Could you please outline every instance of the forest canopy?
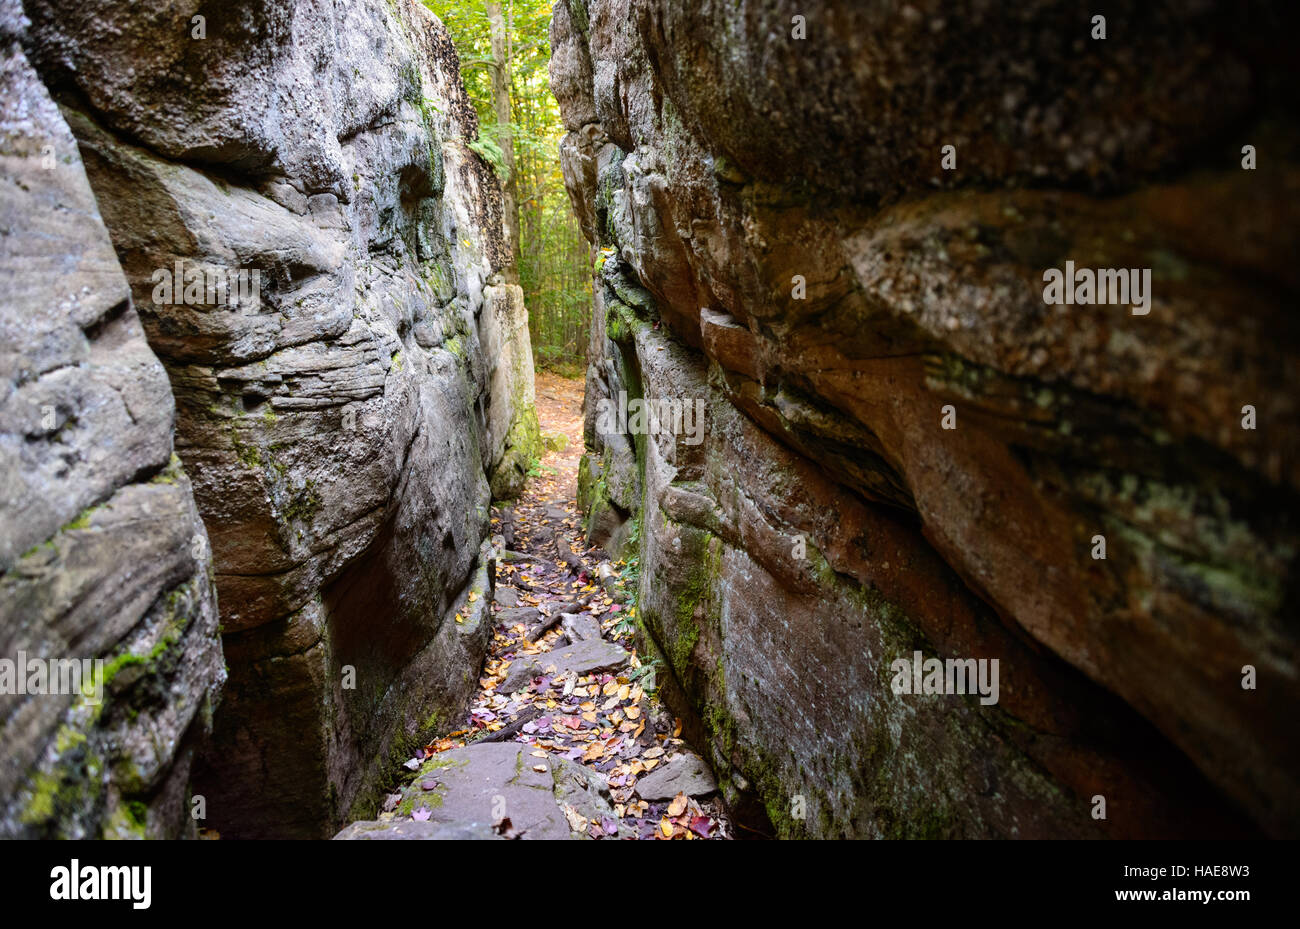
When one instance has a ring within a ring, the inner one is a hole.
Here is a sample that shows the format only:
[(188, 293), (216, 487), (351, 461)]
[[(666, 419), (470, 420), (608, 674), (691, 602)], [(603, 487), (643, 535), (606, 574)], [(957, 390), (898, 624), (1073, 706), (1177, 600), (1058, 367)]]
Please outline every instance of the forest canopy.
[(589, 312), (588, 246), (573, 215), (560, 168), (558, 145), (565, 131), (549, 82), (551, 0), (423, 0), (448, 28), (460, 57), (462, 78), (480, 121), (480, 138), (471, 146), (491, 164), (501, 180), (505, 197), (507, 233), (517, 257), (518, 276), (529, 313), (531, 338), (537, 366), (577, 376), (584, 366)]

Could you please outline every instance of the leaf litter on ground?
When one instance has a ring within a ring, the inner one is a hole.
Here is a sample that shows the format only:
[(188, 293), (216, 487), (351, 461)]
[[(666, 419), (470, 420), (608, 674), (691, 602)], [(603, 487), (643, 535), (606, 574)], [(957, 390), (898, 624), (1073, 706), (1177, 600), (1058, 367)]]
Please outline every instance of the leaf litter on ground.
[[(628, 563), (609, 561), (602, 550), (589, 546), (572, 498), (576, 484), (576, 460), (549, 451), (543, 463), (552, 466), (530, 476), (522, 496), (509, 507), (513, 530), (512, 550), (530, 557), (526, 560), (497, 562), (494, 587), (515, 589), (519, 602), (543, 611), (588, 597), (582, 609), (596, 620), (603, 637), (629, 651), (628, 665), (613, 673), (562, 674), (539, 658), (544, 670), (512, 695), (498, 692), (513, 662), (524, 656), (540, 656), (569, 641), (558, 622), (530, 643), (530, 628), (522, 622), (495, 625), (477, 696), (464, 727), (420, 748), (403, 766), (416, 772), (425, 758), (466, 745), (511, 725), (527, 712), (533, 714), (509, 739), (531, 747), (530, 756), (541, 759), (553, 754), (594, 769), (607, 778), (615, 814), (631, 835), (641, 839), (678, 840), (731, 838), (731, 826), (717, 797), (702, 802), (680, 793), (669, 801), (648, 802), (636, 795), (636, 780), (687, 747), (681, 738), (682, 722), (658, 710), (642, 682), (648, 669), (636, 654), (634, 594), (627, 583)], [(570, 453), (582, 446), (581, 381), (561, 413), (557, 405), (542, 413), (543, 428), (566, 433)], [(574, 832), (596, 839), (617, 837), (620, 822), (609, 818), (588, 821), (569, 805), (563, 811)], [(576, 559), (574, 570), (555, 560), (556, 532)], [(388, 795), (381, 818), (393, 818), (401, 794)], [(490, 517), (494, 533), (500, 530), (507, 515), (495, 509)], [(410, 815), (418, 821), (427, 821), (432, 811), (422, 804)], [(508, 821), (501, 822), (498, 832), (514, 835)], [(503, 608), (495, 603), (488, 607), (493, 617)], [(545, 763), (534, 763), (534, 771), (547, 771)]]

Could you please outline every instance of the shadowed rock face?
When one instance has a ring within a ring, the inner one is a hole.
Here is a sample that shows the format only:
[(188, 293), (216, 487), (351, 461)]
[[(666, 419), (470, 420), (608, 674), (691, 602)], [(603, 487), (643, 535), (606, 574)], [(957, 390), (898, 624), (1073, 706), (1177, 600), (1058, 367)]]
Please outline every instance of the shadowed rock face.
[[(1280, 43), (1281, 4), (1124, 4), (1109, 10), (1105, 41), (1067, 4), (803, 4), (808, 39), (793, 39), (789, 11), (775, 3), (565, 0), (554, 7), (552, 80), (569, 132), (561, 147), (565, 178), (597, 264), (581, 492), (594, 537), (641, 558), (643, 622), (733, 799), (756, 799), (780, 835), (1147, 836), (1300, 833), (1299, 742), (1291, 715), (1300, 691), (1295, 569), (1299, 532), (1297, 273), (1295, 66)], [(1000, 660), (1000, 701), (893, 694), (891, 661), (928, 656)], [(1115, 305), (1047, 305), (1043, 274), (1070, 261), (1081, 267), (1151, 269), (1150, 314)], [(619, 396), (706, 401), (706, 438), (600, 433), (598, 403)], [(1241, 169), (1243, 144), (1260, 153), (1256, 170)], [(943, 145), (955, 146), (956, 170), (941, 168)], [(1243, 689), (1243, 666), (1255, 668), (1258, 689)], [(1096, 795), (1107, 798), (1107, 819), (1092, 818)], [(1255, 408), (1257, 429), (1243, 429), (1243, 406)]]
[(489, 490), (515, 491), (538, 441), (525, 310), (519, 288), (505, 283), (499, 186), (489, 167), (467, 147), (479, 131), (447, 32), (425, 8), (408, 0), (342, 4), (242, 2), (202, 10), (163, 2), (128, 4), (31, 0), (24, 45), (71, 127), (120, 266), (115, 296), (167, 370), (151, 390), (159, 420), (153, 456), (166, 465), (174, 397), (176, 446), (209, 538), (229, 679), (195, 790), (207, 799), (207, 825), (231, 836), (328, 836), (345, 820), (366, 814), (385, 764), (414, 740), (464, 710), (486, 647), (487, 623), (454, 621), (472, 586), (485, 586)]
[[(0, 655), (25, 684), (6, 678), (0, 700), (0, 835), (8, 837), (176, 837), (194, 832), (188, 808), (189, 771), (196, 748), (212, 724), (212, 708), (224, 679), (209, 549), (185, 469), (172, 453), (173, 402), (164, 368), (150, 349), (68, 127), (18, 43), (25, 26), (16, 2), (0, 4), (0, 340)], [(37, 662), (102, 659), (102, 691), (79, 695), (60, 671), (56, 695), (44, 691), (54, 683), (30, 676), (22, 656)]]

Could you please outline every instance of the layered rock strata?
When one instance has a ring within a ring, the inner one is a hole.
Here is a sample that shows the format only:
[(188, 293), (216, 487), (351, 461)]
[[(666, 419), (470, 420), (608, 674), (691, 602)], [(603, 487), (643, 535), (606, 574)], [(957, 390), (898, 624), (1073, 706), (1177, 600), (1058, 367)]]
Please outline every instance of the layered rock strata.
[(174, 401), (176, 451), (206, 530), (229, 680), (195, 789), (206, 801), (207, 825), (229, 836), (325, 836), (369, 808), (389, 761), (463, 709), (474, 687), (489, 631), (468, 595), (487, 590), (491, 549), (484, 547), (491, 493), (516, 493), (538, 444), (525, 309), (519, 288), (506, 282), (499, 185), (489, 166), (468, 147), (479, 131), (448, 33), (431, 13), (411, 0), (334, 5), (256, 0), (219, 5), (31, 0), (23, 44), (80, 145), (81, 160), (125, 279), (115, 299), (134, 310), (167, 376), (151, 388), (164, 440)]
[[(1300, 834), (1299, 741), (1291, 716), (1300, 694), (1295, 564), (1300, 540), (1297, 292), (1296, 68), (1282, 41), (1282, 4), (1123, 4), (1106, 10), (1105, 39), (1067, 3), (887, 5), (564, 0), (554, 6), (552, 80), (569, 131), (561, 149), (567, 186), (593, 251), (595, 289), (582, 495), (594, 539), (640, 561), (642, 623), (728, 792), (785, 836), (1136, 836)], [(894, 661), (927, 658), (1000, 661), (1000, 699), (895, 693)], [(1150, 292), (1105, 305), (1047, 301), (1044, 273), (1073, 267), (1146, 272)], [(599, 422), (599, 411), (623, 399), (704, 405), (704, 434)]]

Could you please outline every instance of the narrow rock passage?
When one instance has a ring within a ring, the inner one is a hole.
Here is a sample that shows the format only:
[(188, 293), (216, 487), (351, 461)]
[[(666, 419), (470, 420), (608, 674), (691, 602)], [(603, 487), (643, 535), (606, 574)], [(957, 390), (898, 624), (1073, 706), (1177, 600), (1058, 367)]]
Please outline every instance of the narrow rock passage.
[(627, 566), (588, 546), (575, 502), (576, 473), (582, 447), (582, 382), (544, 373), (537, 376), (537, 409), (548, 449), (517, 502), (499, 507), (492, 516), (494, 535), (503, 555), (497, 566), (491, 615), (494, 623), (492, 647), (480, 680), (480, 691), (464, 724), (422, 748), (406, 762), (402, 789), (388, 795), (378, 821), (352, 824), (337, 837), (370, 839), (477, 838), (730, 839), (731, 827), (708, 765), (681, 740), (681, 722), (659, 706), (654, 695), (654, 668), (642, 662), (635, 649), (635, 593), (624, 576)]

